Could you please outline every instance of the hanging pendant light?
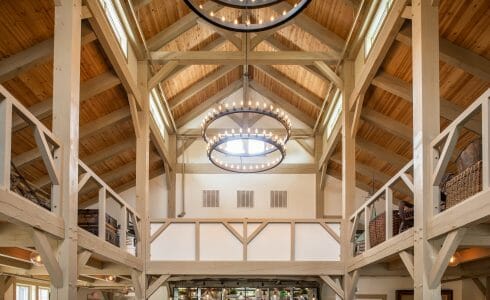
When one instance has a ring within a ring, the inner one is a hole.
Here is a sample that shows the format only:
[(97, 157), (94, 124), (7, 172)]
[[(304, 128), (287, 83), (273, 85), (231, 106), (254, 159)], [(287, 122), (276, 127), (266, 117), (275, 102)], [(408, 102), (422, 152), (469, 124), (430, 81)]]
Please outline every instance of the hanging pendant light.
[(301, 11), (307, 7), (311, 0), (298, 0), (293, 6), (284, 0), (214, 0), (210, 1), (202, 0), (183, 0), (189, 8), (206, 21), (216, 26), (229, 30), (239, 32), (255, 32), (267, 30), (282, 25), (297, 16)]

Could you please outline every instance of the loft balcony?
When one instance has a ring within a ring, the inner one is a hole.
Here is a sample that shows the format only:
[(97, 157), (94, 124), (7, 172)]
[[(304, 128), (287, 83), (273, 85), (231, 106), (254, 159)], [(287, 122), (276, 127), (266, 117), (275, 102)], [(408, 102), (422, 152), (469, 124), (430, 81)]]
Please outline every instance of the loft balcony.
[(343, 263), (340, 256), (340, 219), (162, 219), (151, 221), (150, 258), (148, 274), (188, 274), (227, 275), (233, 274), (254, 275), (339, 275), (343, 273)]
[[(443, 239), (444, 245), (454, 239), (460, 229), (464, 230), (459, 247), (486, 246), (486, 238), (478, 242), (474, 236), (481, 236), (482, 228), (488, 233), (487, 225), (490, 213), (489, 201), (490, 197), (490, 90), (487, 90), (438, 135), (431, 143), (434, 160), (431, 166), (432, 172), (431, 181), (433, 188), (433, 194), (428, 196), (433, 208), (428, 219), (428, 240)], [(350, 272), (378, 262), (382, 262), (402, 252), (409, 253), (414, 245), (414, 220), (421, 211), (418, 206), (413, 206), (414, 185), (413, 180), (413, 161), (411, 161), (365, 202), (350, 218), (350, 225), (351, 257), (347, 263), (347, 268)], [(460, 154), (470, 147), (475, 147), (473, 151), (478, 158), (465, 168), (457, 165), (461, 163), (460, 157), (467, 154)], [(471, 121), (473, 129), (477, 123), (480, 129), (476, 133), (463, 128)], [(409, 190), (408, 196), (395, 192), (401, 189)]]

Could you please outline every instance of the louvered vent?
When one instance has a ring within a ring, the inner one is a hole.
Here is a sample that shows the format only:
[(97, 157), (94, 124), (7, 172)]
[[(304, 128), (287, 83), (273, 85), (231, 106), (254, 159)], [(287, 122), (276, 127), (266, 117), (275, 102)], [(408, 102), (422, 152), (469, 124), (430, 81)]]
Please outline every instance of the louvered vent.
[(252, 191), (237, 191), (237, 207), (240, 208), (253, 208), (254, 206), (254, 192)]
[(203, 190), (203, 207), (207, 208), (214, 207), (219, 207), (219, 190)]
[(271, 191), (270, 194), (271, 195), (270, 202), (270, 207), (273, 208), (287, 208), (287, 191)]

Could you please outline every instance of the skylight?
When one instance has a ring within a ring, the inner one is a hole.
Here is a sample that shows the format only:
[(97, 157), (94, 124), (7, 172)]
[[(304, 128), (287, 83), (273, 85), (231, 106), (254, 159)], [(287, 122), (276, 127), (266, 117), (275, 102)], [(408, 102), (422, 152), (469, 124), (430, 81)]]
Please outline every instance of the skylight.
[(101, 4), (104, 9), (106, 16), (111, 26), (117, 40), (126, 58), (128, 53), (128, 39), (122, 23), (117, 13), (117, 11), (112, 0), (99, 0)]
[(150, 112), (158, 127), (163, 138), (165, 131), (165, 123), (163, 117), (163, 109), (159, 100), (159, 98), (157, 94), (156, 89), (153, 89), (150, 94)]
[(394, 0), (378, 0), (380, 1), (376, 12), (371, 22), (370, 26), (366, 34), (364, 51), (365, 57), (367, 57), (376, 39), (380, 29), (391, 6)]
[(265, 152), (266, 148), (266, 144), (262, 141), (254, 140), (234, 140), (226, 143), (225, 146), (225, 150), (231, 154), (240, 155), (253, 155)]
[(338, 96), (336, 97), (334, 106), (327, 123), (326, 131), (327, 139), (331, 134), (334, 128), (336, 123), (340, 116), (342, 111), (342, 94), (338, 92)]

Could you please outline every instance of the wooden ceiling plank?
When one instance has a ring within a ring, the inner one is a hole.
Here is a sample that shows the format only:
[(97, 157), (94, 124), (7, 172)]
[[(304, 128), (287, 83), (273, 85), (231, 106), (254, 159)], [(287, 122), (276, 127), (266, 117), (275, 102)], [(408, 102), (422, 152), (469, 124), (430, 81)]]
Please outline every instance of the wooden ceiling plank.
[[(161, 82), (166, 80), (170, 80), (191, 66), (184, 65), (180, 65), (176, 62), (169, 62), (161, 69), (154, 75), (153, 75), (149, 81), (149, 89), (153, 88)], [(201, 51), (210, 51), (220, 46), (226, 42), (226, 39), (221, 36), (219, 38), (202, 47)]]
[[(287, 51), (291, 50), (291, 49), (282, 43), (276, 38), (273, 36), (271, 36), (266, 39), (265, 38), (265, 42), (274, 48), (280, 51)], [(304, 68), (319, 78), (329, 80), (330, 82), (330, 78), (326, 76), (323, 72), (319, 71), (318, 68), (306, 65), (302, 65), (301, 67)]]
[[(80, 86), (80, 102), (81, 104), (91, 98), (111, 88), (120, 84), (121, 82), (119, 78), (111, 72), (106, 72), (102, 74), (95, 77), (84, 82)], [(51, 116), (52, 112), (52, 108), (53, 102), (51, 97), (28, 108), (28, 110), (36, 116), (40, 120)], [(23, 119), (19, 117), (15, 117), (13, 124), (13, 132), (16, 132), (28, 126), (28, 125)]]
[[(299, 26), (299, 27), (313, 36), (325, 45), (329, 47), (336, 58), (339, 60), (344, 49), (345, 41), (339, 36), (319, 23), (314, 20), (303, 13), (301, 13), (294, 18), (293, 22)], [(292, 5), (287, 3), (283, 3), (274, 7), (274, 9), (280, 13), (284, 10), (288, 11), (292, 9)]]
[[(443, 38), (439, 38), (439, 59), (447, 64), (460, 69), (470, 74), (487, 82), (490, 82), (490, 60), (487, 59), (465, 48), (459, 46)], [(411, 46), (411, 26), (407, 26), (399, 32), (396, 38), (398, 41), (408, 46)]]
[(291, 79), (276, 69), (270, 66), (259, 65), (255, 67), (262, 71), (271, 77), (276, 81), (296, 95), (315, 107), (320, 108), (323, 101), (315, 95), (310, 91), (300, 85), (295, 81)]
[(354, 108), (357, 101), (363, 101), (365, 97), (360, 97), (360, 95), (364, 94), (370, 85), (384, 59), (396, 36), (403, 24), (404, 20), (401, 15), (406, 5), (407, 0), (400, 0), (393, 3), (392, 7), (385, 18), (384, 22), (377, 36), (376, 40), (359, 73), (356, 77), (356, 83), (349, 99), (348, 99), (351, 112)]
[(356, 138), (356, 143), (359, 148), (368, 152), (375, 156), (379, 159), (387, 162), (391, 164), (396, 168), (401, 168), (406, 165), (409, 161), (409, 159), (403, 156), (391, 151), (386, 148), (359, 137)]
[[(87, 138), (105, 130), (116, 123), (121, 122), (128, 119), (131, 115), (127, 106), (126, 106), (85, 125), (80, 128), (80, 140)], [(38, 148), (34, 148), (34, 149), (27, 151), (16, 156), (13, 159), (14, 164), (18, 167), (28, 164), (33, 161), (41, 157), (41, 155)], [(40, 187), (45, 185), (51, 182), (48, 175), (38, 180), (34, 185)]]
[(133, 137), (124, 142), (115, 144), (105, 148), (100, 151), (91, 154), (80, 159), (89, 167), (119, 154), (129, 149), (135, 149), (136, 143)]
[[(391, 93), (409, 102), (413, 102), (412, 91), (412, 86), (411, 84), (384, 72), (382, 72), (374, 78), (372, 83), (373, 85)], [(450, 121), (454, 120), (465, 110), (445, 98), (441, 97), (440, 102), (440, 112), (442, 117)], [(465, 128), (466, 128), (481, 135), (481, 121), (474, 117), (465, 124)]]
[[(228, 51), (155, 51), (150, 53), (153, 63), (166, 63), (170, 61), (176, 61), (182, 65), (243, 65), (245, 58), (244, 52)], [(251, 65), (311, 65), (318, 61), (323, 61), (329, 64), (336, 62), (329, 53), (321, 52), (289, 51), (270, 52), (266, 51), (253, 51), (248, 53), (248, 63)]]
[(224, 76), (237, 67), (232, 65), (228, 65), (219, 68), (215, 71), (194, 84), (189, 87), (177, 95), (173, 98), (168, 101), (172, 110), (173, 109), (183, 103), (190, 98), (201, 91), (205, 89), (212, 84), (217, 80)]
[(197, 117), (203, 113), (215, 104), (221, 101), (229, 96), (241, 88), (243, 84), (241, 80), (237, 80), (232, 83), (214, 95), (210, 97), (203, 102), (196, 106), (191, 110), (183, 115), (178, 119), (176, 120), (176, 124), (178, 128), (180, 128), (193, 119)]
[(197, 22), (200, 26), (207, 27), (209, 28), (223, 37), (230, 42), (240, 51), (242, 50), (242, 39), (238, 37), (234, 34), (234, 32), (220, 28), (209, 23), (201, 19), (198, 19)]
[(280, 97), (260, 84), (253, 79), (250, 83), (251, 88), (271, 101), (275, 103), (276, 106), (280, 107), (287, 112), (299, 120), (312, 128), (315, 124), (315, 120), (311, 117), (296, 107), (286, 100)]
[[(1, 60), (0, 61), (0, 83), (4, 82), (18, 76), (28, 70), (49, 60), (52, 56), (54, 52), (54, 39), (50, 38), (22, 51)], [(81, 43), (84, 45), (97, 39), (94, 32), (87, 28), (87, 26), (82, 26), (82, 38)]]
[(407, 141), (411, 142), (413, 133), (411, 128), (387, 116), (372, 109), (364, 108), (362, 115), (361, 113), (361, 118), (377, 126), (394, 135), (404, 139)]
[[(154, 51), (160, 49), (170, 42), (178, 37), (183, 33), (194, 27), (196, 25), (199, 18), (195, 13), (191, 12), (178, 20), (178, 21), (169, 26), (146, 41), (150, 51)], [(220, 7), (214, 3), (208, 2), (204, 4), (203, 11), (205, 12), (209, 12)]]

